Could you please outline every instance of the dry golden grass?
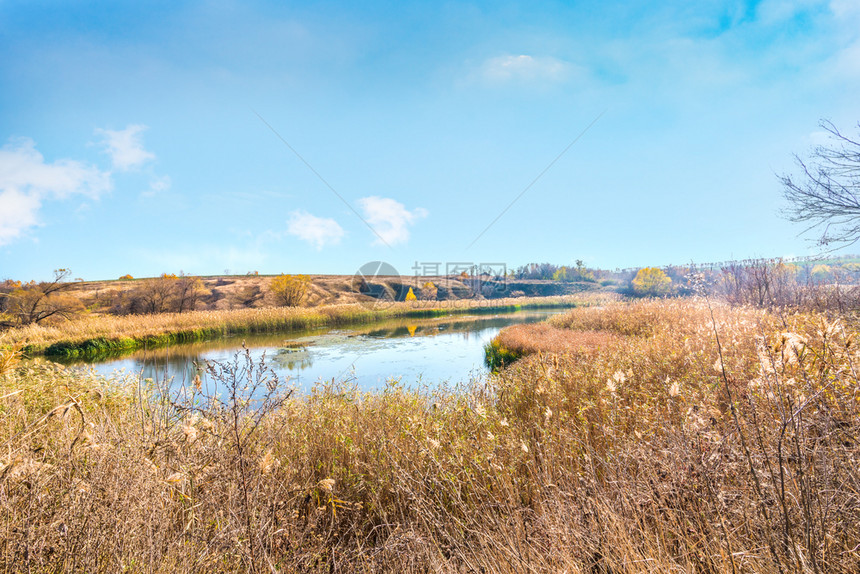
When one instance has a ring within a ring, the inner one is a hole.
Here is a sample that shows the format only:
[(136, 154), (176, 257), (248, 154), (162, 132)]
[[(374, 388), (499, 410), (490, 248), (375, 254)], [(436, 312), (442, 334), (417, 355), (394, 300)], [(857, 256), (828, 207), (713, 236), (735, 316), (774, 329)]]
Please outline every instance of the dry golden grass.
[(15, 347), (5, 348), (7, 349), (0, 348), (0, 376), (12, 369), (18, 362), (21, 354), (19, 348)]
[(504, 329), (496, 339), (501, 346), (520, 355), (526, 355), (540, 352), (559, 354), (564, 353), (586, 355), (597, 351), (601, 348), (617, 342), (619, 335), (606, 331), (573, 331), (557, 327), (547, 323), (515, 325)]
[[(130, 381), (109, 381), (86, 372), (22, 365), (0, 377), (0, 526), (3, 538), (0, 561), (7, 571), (168, 572), (257, 571), (308, 572), (528, 572), (614, 573), (665, 572), (856, 572), (860, 566), (860, 403), (856, 328), (846, 321), (812, 313), (782, 315), (691, 300), (637, 303), (598, 310), (577, 310), (558, 324), (576, 326), (580, 338), (599, 327), (611, 334), (587, 355), (543, 353), (523, 359), (487, 383), (476, 382), (460, 388), (408, 391), (396, 386), (364, 394), (345, 384), (319, 387), (308, 396), (248, 404), (224, 386), (220, 406), (199, 394), (187, 401), (166, 401), (157, 384), (139, 391)], [(222, 373), (227, 381), (250, 371), (241, 358)]]
[(101, 339), (126, 340), (132, 347), (135, 341), (175, 334), (187, 334), (186, 340), (204, 339), (223, 334), (271, 332), (358, 323), (419, 313), (445, 313), (515, 306), (588, 305), (606, 301), (608, 297), (600, 294), (583, 294), (578, 296), (500, 299), (496, 300), (418, 301), (407, 303), (402, 302), (374, 309), (355, 304), (322, 306), (310, 308), (294, 307), (277, 307), (215, 311), (194, 311), (180, 314), (174, 313), (123, 316), (91, 315), (75, 320), (45, 326), (36, 324), (0, 332), (0, 348), (16, 345), (28, 347), (31, 353), (37, 353), (50, 345), (58, 343), (79, 344), (85, 341)]
[(553, 317), (550, 322), (553, 326), (576, 331), (605, 331), (624, 336), (650, 336), (657, 324), (664, 324), (668, 321), (680, 321), (701, 320), (701, 310), (678, 304), (676, 299), (653, 300), (649, 304), (625, 305), (610, 305), (598, 308), (586, 308)]

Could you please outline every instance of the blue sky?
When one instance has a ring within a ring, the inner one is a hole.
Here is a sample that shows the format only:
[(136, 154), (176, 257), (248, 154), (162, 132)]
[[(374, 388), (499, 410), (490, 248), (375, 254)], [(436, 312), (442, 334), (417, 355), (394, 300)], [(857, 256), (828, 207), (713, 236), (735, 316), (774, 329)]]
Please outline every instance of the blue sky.
[[(0, 278), (46, 278), (57, 267), (71, 267), (76, 278), (95, 279), (175, 273), (352, 273), (366, 261), (386, 260), (408, 275), (416, 262), (523, 263), (583, 259), (589, 265), (610, 268), (815, 253), (814, 246), (777, 213), (783, 204), (775, 174), (793, 170), (792, 156), (822, 141), (821, 117), (854, 134), (860, 113), (860, 5), (857, 1), (667, 2), (396, 2), (23, 2), (0, 0)], [(534, 181), (510, 209), (491, 222)]]

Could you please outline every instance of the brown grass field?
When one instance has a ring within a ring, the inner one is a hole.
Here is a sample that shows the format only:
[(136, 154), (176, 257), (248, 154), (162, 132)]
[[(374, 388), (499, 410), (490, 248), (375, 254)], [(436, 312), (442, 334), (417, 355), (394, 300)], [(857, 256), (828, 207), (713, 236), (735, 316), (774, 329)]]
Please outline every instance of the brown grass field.
[[(115, 343), (128, 351), (148, 344), (149, 348), (177, 342), (199, 340), (231, 334), (285, 332), (318, 327), (361, 324), (390, 318), (414, 316), (428, 316), (522, 308), (559, 307), (582, 305), (597, 305), (613, 299), (614, 294), (594, 292), (568, 296), (550, 297), (525, 297), (483, 300), (469, 299), (445, 301), (395, 302), (374, 307), (356, 303), (307, 307), (281, 307), (241, 308), (230, 310), (200, 310), (181, 313), (163, 313), (148, 315), (130, 315), (88, 314), (72, 320), (41, 324), (34, 324), (0, 331), (0, 348), (26, 348), (28, 354), (39, 354), (52, 344), (80, 346), (89, 341)], [(180, 340), (174, 340), (173, 335), (181, 335)]]
[[(276, 306), (277, 302), (270, 292), (271, 275), (210, 276), (200, 277), (203, 292), (197, 304), (198, 310), (226, 311), (244, 308), (256, 308)], [(96, 314), (108, 313), (115, 303), (146, 282), (147, 278), (128, 280), (78, 281), (68, 284), (68, 293), (81, 300), (89, 311)], [(359, 303), (368, 299), (356, 290), (355, 277), (348, 275), (309, 275), (310, 285), (303, 302), (304, 306), (343, 305)], [(371, 279), (371, 283), (385, 287), (393, 293), (413, 287), (418, 294), (425, 283), (431, 282), (438, 287), (440, 300), (456, 300), (473, 296), (470, 280), (457, 276), (425, 276), (406, 275), (402, 276), (380, 276)], [(494, 297), (509, 297), (511, 292), (518, 291), (527, 297), (539, 297), (569, 295), (585, 290), (600, 290), (598, 285), (586, 283), (572, 283), (568, 284), (543, 280), (506, 280), (501, 286), (504, 290), (494, 293)]]
[(264, 368), (239, 355), (233, 364), (215, 366), (212, 375), (224, 383), (220, 397), (194, 387), (185, 401), (167, 393), (163, 382), (105, 379), (88, 372), (18, 362), (8, 349), (0, 362), (0, 565), (8, 572), (439, 572), (700, 573), (857, 572), (860, 567), (860, 407), (858, 331), (851, 317), (812, 312), (781, 312), (731, 306), (702, 299), (644, 301), (576, 309), (535, 330), (534, 340), (518, 327), (509, 342), (524, 341), (536, 347), (491, 379), (451, 388), (409, 390), (396, 386), (365, 394), (344, 383), (319, 387), (309, 396), (285, 395)]

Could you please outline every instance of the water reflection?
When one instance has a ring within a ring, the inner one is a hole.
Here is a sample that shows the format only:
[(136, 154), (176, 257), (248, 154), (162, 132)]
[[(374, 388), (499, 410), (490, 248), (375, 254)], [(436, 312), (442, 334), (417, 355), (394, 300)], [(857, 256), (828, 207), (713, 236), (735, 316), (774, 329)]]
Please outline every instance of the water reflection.
[(310, 351), (307, 347), (284, 347), (276, 350), (273, 357), (273, 362), (283, 370), (287, 370), (291, 371), (298, 370), (304, 370), (312, 367), (313, 363), (312, 355)]
[(521, 311), (490, 316), (485, 315), (416, 319), (392, 320), (349, 329), (332, 330), (320, 329), (289, 334), (230, 337), (154, 350), (140, 351), (126, 357), (89, 364), (106, 375), (117, 369), (139, 373), (141, 378), (162, 381), (172, 378), (174, 387), (188, 386), (198, 374), (205, 390), (214, 385), (205, 374), (206, 361), (231, 361), (244, 344), (256, 362), (264, 358), (281, 379), (305, 393), (317, 381), (352, 380), (366, 390), (382, 388), (391, 378), (399, 379), (408, 385), (419, 383), (462, 382), (485, 374), (483, 347), (506, 325), (540, 321), (559, 311)]

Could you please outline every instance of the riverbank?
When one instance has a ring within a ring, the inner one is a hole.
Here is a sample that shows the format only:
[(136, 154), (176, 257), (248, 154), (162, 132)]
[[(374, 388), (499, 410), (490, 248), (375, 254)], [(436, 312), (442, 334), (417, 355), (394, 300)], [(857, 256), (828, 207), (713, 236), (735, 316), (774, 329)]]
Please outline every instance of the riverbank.
[[(485, 363), (491, 371), (498, 371), (529, 355), (566, 354), (588, 359), (600, 350), (619, 344), (623, 337), (650, 335), (654, 328), (654, 305), (647, 303), (623, 303), (617, 301), (602, 308), (585, 309), (552, 317), (541, 323), (505, 327), (485, 348)], [(683, 316), (678, 316), (677, 320), (682, 320)]]
[(213, 311), (194, 311), (180, 314), (168, 313), (149, 315), (106, 316), (95, 315), (49, 326), (32, 325), (0, 332), (0, 348), (20, 348), (26, 356), (43, 355), (65, 357), (93, 358), (119, 354), (145, 348), (155, 348), (182, 343), (206, 340), (227, 335), (287, 332), (312, 328), (357, 325), (391, 318), (428, 317), (468, 313), (490, 313), (526, 309), (559, 308), (596, 304), (612, 299), (611, 295), (603, 293), (586, 293), (573, 296), (476, 300), (400, 302), (378, 307), (356, 304), (310, 307), (278, 307)]

